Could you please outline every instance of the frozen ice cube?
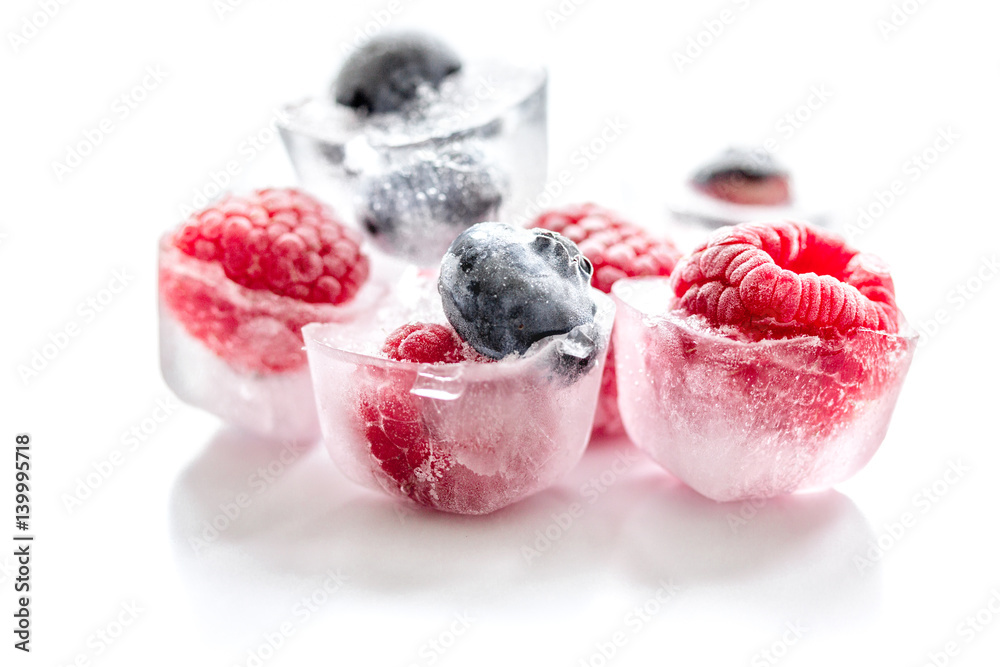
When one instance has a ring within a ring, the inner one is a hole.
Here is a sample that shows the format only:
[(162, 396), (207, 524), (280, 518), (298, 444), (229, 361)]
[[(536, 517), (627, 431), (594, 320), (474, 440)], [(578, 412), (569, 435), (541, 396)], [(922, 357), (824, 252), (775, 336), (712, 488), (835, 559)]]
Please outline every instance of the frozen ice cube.
[[(591, 331), (577, 340), (573, 332), (541, 341), (523, 356), (512, 356), (493, 363), (472, 362), (434, 365), (392, 361), (377, 353), (358, 353), (355, 337), (372, 338), (362, 323), (309, 325), (304, 330), (325, 444), (341, 471), (358, 483), (438, 510), (466, 514), (489, 513), (549, 486), (579, 461), (588, 441), (614, 315), (614, 305), (606, 295), (594, 290), (598, 311)], [(588, 353), (590, 344), (596, 349), (592, 363), (570, 381), (558, 368), (568, 347), (578, 354)], [(396, 322), (384, 321), (385, 326), (399, 325), (415, 319), (399, 309)]]
[(229, 279), (220, 263), (201, 261), (178, 250), (171, 242), (172, 234), (167, 234), (160, 243), (159, 270), (160, 353), (162, 374), (168, 386), (184, 401), (202, 408), (240, 428), (280, 441), (311, 441), (319, 437), (319, 427), (301, 331), (304, 324), (361, 318), (375, 307), (387, 289), (376, 280), (368, 280), (352, 301), (342, 305), (308, 303), (262, 290), (246, 288)]
[(361, 178), (355, 209), (359, 224), (370, 236), (375, 245), (387, 253), (401, 255), (418, 264), (431, 265), (440, 261), (453, 238), (473, 224), (497, 219), (506, 189), (506, 176), (497, 165), (489, 163), (474, 143), (453, 145), (440, 154), (429, 150), (418, 150), (409, 155), (406, 162), (387, 171), (367, 174)]
[(629, 437), (663, 466), (704, 496), (723, 501), (769, 497), (804, 489), (825, 488), (847, 479), (867, 463), (882, 441), (917, 343), (914, 334), (892, 335), (861, 328), (844, 339), (830, 340), (812, 336), (756, 341), (739, 337), (735, 331), (725, 336), (696, 316), (685, 316), (669, 309), (673, 296), (667, 279), (626, 279), (611, 288), (620, 309), (614, 332), (620, 411)]
[[(546, 75), (544, 69), (493, 61), (467, 62), (460, 71), (444, 79), (437, 90), (426, 91), (396, 113), (363, 114), (325, 98), (312, 98), (288, 106), (281, 128), (282, 138), (303, 186), (327, 201), (349, 221), (366, 230), (363, 217), (377, 207), (384, 213), (394, 208), (403, 228), (413, 224), (421, 229), (412, 233), (402, 230), (376, 239), (383, 252), (426, 265), (436, 264), (448, 243), (464, 229), (487, 218), (505, 220), (518, 218), (542, 189), (547, 172)], [(470, 194), (462, 187), (434, 188), (427, 174), (448, 174), (448, 167), (456, 167), (455, 176), (478, 191)], [(421, 193), (431, 203), (408, 216), (401, 215), (400, 204), (419, 202)], [(425, 244), (414, 243), (422, 236)]]
[(165, 381), (172, 391), (184, 402), (197, 406), (244, 430), (282, 441), (307, 442), (318, 439), (319, 427), (308, 368), (303, 366), (295, 370), (271, 374), (258, 374), (237, 370), (188, 333), (162, 303), (160, 309), (160, 348), (161, 370)]

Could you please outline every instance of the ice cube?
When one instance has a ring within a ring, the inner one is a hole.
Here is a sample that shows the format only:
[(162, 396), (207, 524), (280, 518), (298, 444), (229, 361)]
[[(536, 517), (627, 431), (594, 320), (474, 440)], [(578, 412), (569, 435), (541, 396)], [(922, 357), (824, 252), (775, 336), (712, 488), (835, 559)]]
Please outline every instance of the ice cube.
[[(574, 332), (540, 341), (523, 356), (512, 356), (493, 363), (471, 362), (432, 365), (393, 361), (369, 350), (372, 333), (367, 323), (308, 325), (304, 331), (325, 445), (342, 472), (358, 483), (439, 510), (464, 514), (486, 514), (548, 487), (577, 463), (588, 441), (614, 315), (614, 303), (606, 296), (594, 289), (598, 310), (591, 332), (570, 342)], [(583, 372), (570, 378), (559, 370), (568, 348), (583, 355), (585, 338), (597, 348), (596, 358)], [(414, 320), (400, 309), (394, 322), (385, 319), (380, 326), (394, 327)]]
[(663, 466), (701, 494), (720, 501), (770, 497), (799, 490), (828, 487), (850, 477), (866, 464), (883, 440), (916, 345), (915, 334), (893, 335), (862, 329), (839, 341), (810, 336), (758, 341), (722, 335), (696, 316), (686, 316), (669, 310), (673, 295), (667, 279), (628, 279), (617, 282), (612, 289), (620, 310), (614, 333), (620, 410), (629, 437)]
[(303, 442), (318, 439), (319, 427), (300, 329), (309, 322), (326, 322), (361, 318), (383, 298), (387, 288), (370, 279), (350, 303), (339, 305), (308, 303), (262, 290), (248, 289), (229, 279), (220, 263), (201, 261), (178, 250), (171, 242), (172, 234), (167, 234), (160, 243), (159, 272), (160, 354), (162, 375), (168, 386), (185, 402), (201, 407), (235, 426), (275, 440)]
[[(324, 98), (312, 98), (288, 106), (280, 129), (287, 151), (304, 186), (331, 204), (341, 216), (373, 236), (381, 250), (388, 254), (426, 265), (436, 264), (452, 239), (467, 227), (487, 219), (513, 220), (521, 216), (544, 185), (547, 170), (546, 73), (543, 68), (491, 61), (467, 62), (461, 70), (441, 81), (439, 89), (425, 93), (396, 113), (363, 114)], [(399, 229), (390, 234), (380, 234), (390, 217)], [(367, 227), (374, 211), (384, 218), (378, 225)], [(401, 204), (418, 203), (409, 211)], [(435, 187), (435, 179), (447, 187)]]
[(273, 374), (258, 374), (237, 370), (188, 333), (161, 302), (160, 311), (160, 347), (161, 369), (165, 381), (172, 391), (183, 401), (201, 408), (242, 429), (276, 440), (306, 442), (318, 439), (319, 432), (311, 381), (307, 367)]

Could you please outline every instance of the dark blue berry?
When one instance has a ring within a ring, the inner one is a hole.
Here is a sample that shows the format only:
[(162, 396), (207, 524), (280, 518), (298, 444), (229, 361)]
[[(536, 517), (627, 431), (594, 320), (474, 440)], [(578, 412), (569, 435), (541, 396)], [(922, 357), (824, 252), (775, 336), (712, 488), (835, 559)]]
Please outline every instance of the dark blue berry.
[(550, 336), (565, 334), (580, 326), (583, 333), (566, 342), (571, 353), (564, 361), (573, 373), (590, 365), (596, 353), (594, 321), (596, 306), (590, 292), (591, 265), (574, 243), (557, 233), (546, 230), (517, 228), (505, 224), (489, 222), (475, 225), (456, 238), (442, 261), (439, 288), (446, 317), (461, 337), (480, 353), (496, 359), (512, 354), (524, 354), (534, 343)]
[(478, 152), (453, 149), (442, 153), (417, 153), (412, 161), (367, 180), (362, 187), (356, 211), (357, 217), (376, 245), (388, 253), (421, 264), (437, 264), (454, 238), (462, 231), (477, 223), (496, 219), (503, 200), (504, 179), (498, 170), (488, 165)]
[(403, 32), (376, 36), (349, 57), (344, 64), (334, 83), (334, 97), (337, 103), (372, 113), (397, 112), (409, 101), (415, 98), (421, 86), (437, 88), (445, 77), (458, 71), (462, 66), (460, 58), (451, 48), (436, 38), (417, 32)]

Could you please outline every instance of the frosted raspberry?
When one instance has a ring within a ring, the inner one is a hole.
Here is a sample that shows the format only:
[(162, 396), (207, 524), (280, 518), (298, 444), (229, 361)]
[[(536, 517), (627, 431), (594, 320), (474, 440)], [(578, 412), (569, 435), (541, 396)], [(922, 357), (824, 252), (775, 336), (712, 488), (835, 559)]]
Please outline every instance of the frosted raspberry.
[(642, 228), (623, 219), (617, 214), (590, 202), (547, 211), (541, 214), (530, 226), (555, 231), (575, 242), (594, 267), (592, 285), (608, 294), (613, 283), (622, 277), (653, 276), (669, 276), (681, 254), (668, 240), (655, 238)]
[(267, 373), (291, 371), (306, 364), (301, 329), (307, 323), (333, 320), (337, 309), (351, 300), (368, 277), (369, 264), (353, 232), (341, 225), (321, 203), (299, 191), (287, 189), (261, 189), (247, 196), (231, 196), (196, 214), (161, 244), (160, 291), (164, 305), (187, 332), (232, 366), (246, 372)]
[(798, 335), (847, 335), (861, 327), (895, 334), (898, 330), (898, 313), (895, 302), (893, 282), (886, 267), (875, 257), (858, 253), (837, 236), (801, 222), (747, 223), (723, 229), (679, 263), (673, 275), (673, 286), (680, 310), (704, 316), (715, 325), (733, 325), (754, 336), (776, 338)]
[[(642, 228), (621, 218), (618, 214), (595, 204), (585, 203), (544, 212), (530, 225), (558, 232), (575, 242), (594, 267), (592, 286), (608, 294), (614, 282), (625, 277), (654, 276), (670, 276), (681, 254), (669, 240), (655, 238)], [(596, 411), (593, 431), (595, 435), (608, 436), (618, 435), (624, 432), (617, 404), (617, 386), (613, 348), (609, 347)]]
[(389, 335), (383, 347), (383, 351), (390, 359), (420, 363), (456, 363), (465, 359), (466, 355), (462, 342), (454, 331), (448, 327), (438, 324), (411, 323), (400, 327)]
[[(432, 504), (426, 489), (430, 482), (438, 480), (451, 465), (447, 460), (432, 457), (428, 431), (410, 394), (410, 375), (383, 369), (370, 369), (359, 396), (358, 410), (371, 453), (378, 465), (399, 487), (409, 497), (424, 504)], [(411, 323), (401, 327), (389, 334), (382, 349), (391, 360), (419, 363), (456, 363), (464, 361), (490, 361), (470, 349), (450, 327), (437, 324)]]
[(248, 288), (264, 290), (306, 302), (340, 304), (352, 299), (368, 277), (369, 261), (360, 251), (358, 236), (335, 218), (330, 210), (311, 196), (294, 189), (263, 189), (246, 196), (229, 195), (218, 203), (192, 216), (176, 233), (173, 243), (183, 252), (200, 260), (220, 263), (231, 280)]

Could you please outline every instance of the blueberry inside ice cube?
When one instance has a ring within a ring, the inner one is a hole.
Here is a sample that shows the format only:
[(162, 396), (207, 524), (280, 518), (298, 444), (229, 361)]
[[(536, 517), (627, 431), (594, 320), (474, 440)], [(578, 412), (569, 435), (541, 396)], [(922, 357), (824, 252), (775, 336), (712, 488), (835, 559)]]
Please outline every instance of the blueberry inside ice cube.
[[(550, 336), (566, 334), (578, 327), (593, 326), (596, 305), (590, 294), (591, 263), (581, 254), (575, 244), (559, 234), (545, 230), (516, 228), (505, 224), (488, 222), (476, 225), (462, 233), (452, 244), (442, 262), (439, 287), (445, 314), (460, 336), (482, 354), (497, 359), (512, 354), (523, 354), (536, 342)], [(583, 333), (566, 342), (567, 366), (588, 367), (597, 349), (592, 337)]]
[(475, 224), (496, 218), (504, 198), (505, 180), (499, 171), (488, 162), (479, 151), (454, 147), (444, 152), (427, 151), (416, 153), (411, 160), (367, 180), (362, 189), (357, 209), (358, 220), (377, 246), (391, 254), (405, 257), (420, 264), (436, 264), (459, 233)]

